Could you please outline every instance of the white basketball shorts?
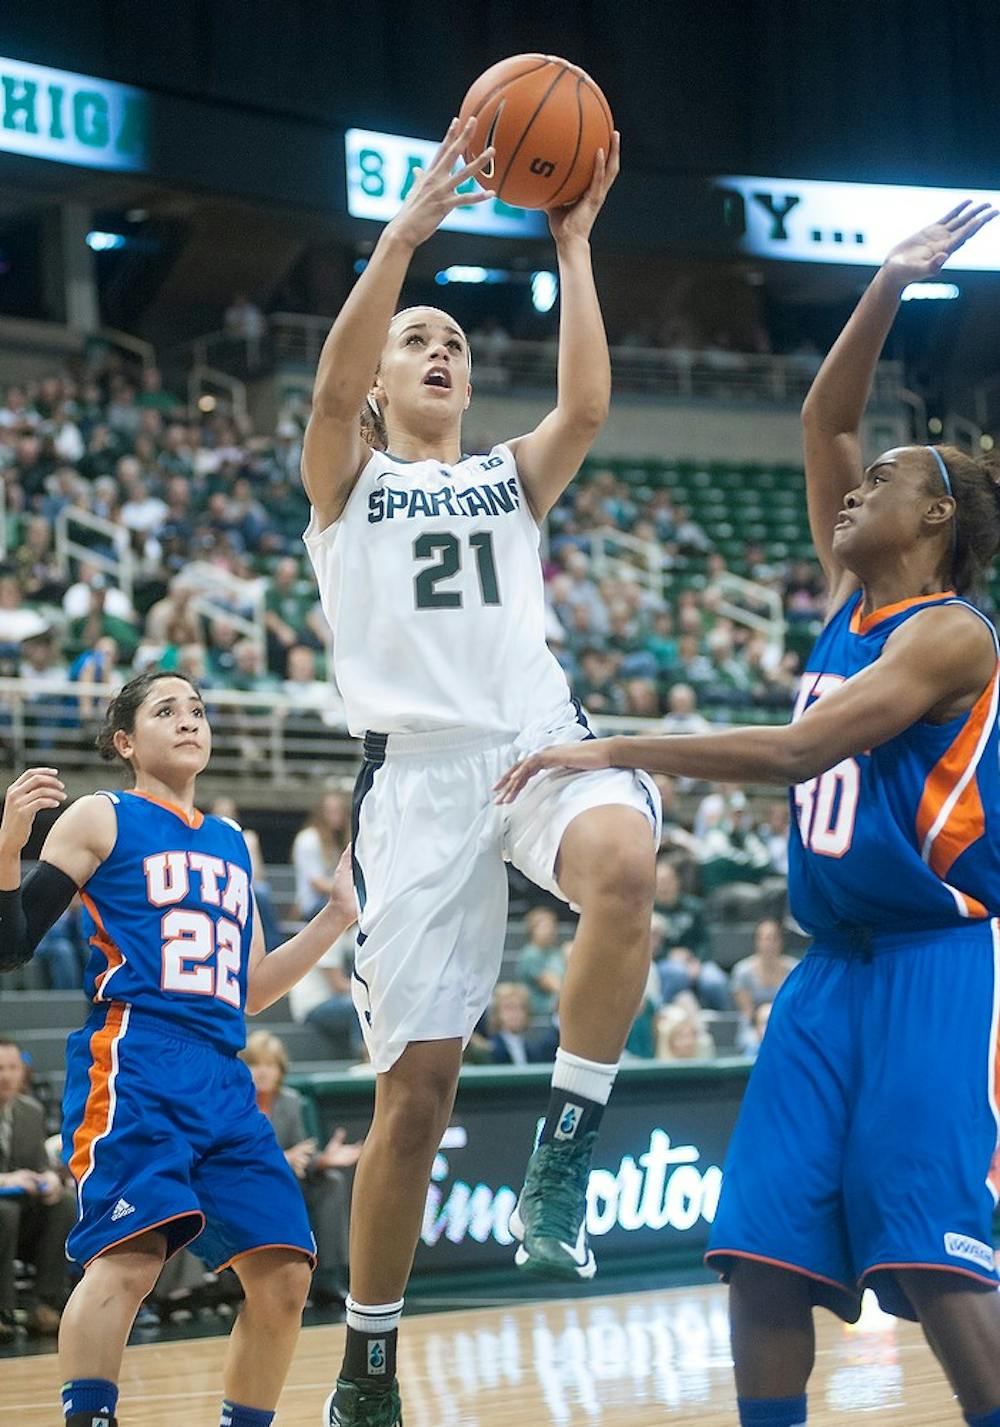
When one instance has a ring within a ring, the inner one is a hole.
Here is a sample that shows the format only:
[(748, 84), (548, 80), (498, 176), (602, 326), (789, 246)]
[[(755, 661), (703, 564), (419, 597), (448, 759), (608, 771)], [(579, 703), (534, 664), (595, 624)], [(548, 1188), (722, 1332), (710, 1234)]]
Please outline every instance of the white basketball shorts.
[(541, 747), (590, 737), (583, 722), (574, 722), (538, 737), (491, 735), (461, 729), (425, 734), (369, 734), (365, 741), (365, 759), (355, 787), (353, 815), (354, 873), (360, 908), (353, 993), (371, 1063), (377, 1072), (387, 1072), (410, 1042), (461, 1037), (465, 1045), (489, 1002), (500, 970), (506, 932), (508, 899), (505, 858), (541, 887), (566, 900), (554, 877), (561, 838), (572, 819), (593, 807), (621, 804), (647, 815), (655, 848), (660, 844), (660, 799), (653, 780), (645, 773), (614, 769), (587, 772), (548, 770), (536, 776), (511, 805), (496, 805), (493, 784), (512, 763)]

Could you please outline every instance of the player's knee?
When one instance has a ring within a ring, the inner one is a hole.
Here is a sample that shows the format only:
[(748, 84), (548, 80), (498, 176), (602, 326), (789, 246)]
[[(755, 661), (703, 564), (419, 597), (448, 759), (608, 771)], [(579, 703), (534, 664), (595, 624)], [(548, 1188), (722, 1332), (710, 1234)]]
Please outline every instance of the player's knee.
[(395, 1087), (395, 1092), (389, 1101), (383, 1105), (380, 1118), (391, 1140), (394, 1153), (404, 1157), (418, 1157), (437, 1148), (453, 1102), (454, 1087), (450, 1077), (447, 1082), (431, 1077), (426, 1084), (410, 1084)]
[(590, 906), (612, 907), (625, 922), (647, 923), (652, 910), (655, 888), (655, 860), (652, 842), (647, 830), (644, 840), (634, 836), (623, 839), (609, 838), (596, 843), (588, 860), (583, 895), (577, 900), (584, 911)]
[(277, 1327), (300, 1319), (308, 1297), (311, 1281), (311, 1267), (305, 1257), (299, 1256), (276, 1264), (244, 1286), (248, 1304), (258, 1316), (263, 1315)]
[(87, 1276), (99, 1286), (108, 1300), (119, 1298), (138, 1307), (153, 1290), (163, 1266), (163, 1261), (153, 1255), (139, 1254), (124, 1255), (112, 1253), (100, 1256), (87, 1270)]

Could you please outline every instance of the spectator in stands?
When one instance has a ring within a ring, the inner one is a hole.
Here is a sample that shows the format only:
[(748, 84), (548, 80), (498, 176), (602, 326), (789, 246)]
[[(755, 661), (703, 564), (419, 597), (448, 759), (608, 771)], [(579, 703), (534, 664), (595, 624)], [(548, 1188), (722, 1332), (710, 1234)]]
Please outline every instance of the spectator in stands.
[(579, 673), (575, 687), (577, 695), (584, 706), (590, 713), (620, 715), (625, 710), (625, 697), (623, 689), (615, 680), (616, 660), (610, 653), (596, 647), (586, 647), (579, 657)]
[(267, 322), (263, 312), (244, 294), (240, 293), (235, 296), (224, 314), (224, 328), (228, 335), (243, 344), (247, 369), (254, 370), (260, 366), (262, 353), (262, 342), (267, 330)]
[(298, 560), (287, 556), (278, 560), (274, 567), (265, 596), (265, 623), (268, 641), (268, 666), (276, 673), (285, 675), (287, 654), (294, 645), (314, 642), (308, 631), (307, 616), (314, 602), (313, 589), (302, 580)]
[(91, 579), (89, 605), (85, 614), (70, 621), (66, 635), (66, 649), (71, 658), (94, 649), (100, 641), (107, 639), (113, 640), (124, 661), (129, 664), (139, 644), (139, 631), (133, 623), (110, 612), (107, 607), (108, 583), (103, 575), (97, 574)]
[(202, 631), (199, 617), (192, 608), (192, 601), (196, 592), (194, 585), (181, 573), (170, 580), (167, 594), (153, 605), (146, 616), (145, 636), (148, 641), (161, 646), (178, 646), (201, 643)]
[(82, 685), (77, 706), (79, 720), (85, 725), (100, 714), (100, 700), (84, 690), (88, 686), (114, 683), (117, 675), (119, 653), (116, 641), (108, 636), (97, 639), (92, 648), (86, 649), (74, 660), (69, 669), (69, 679)]
[(53, 546), (53, 531), (50, 522), (39, 516), (28, 518), (23, 528), (22, 542), (14, 552), (13, 563), (25, 600), (30, 604), (59, 604), (67, 587)]
[(667, 1004), (658, 1014), (656, 1020), (656, 1059), (664, 1062), (709, 1060), (715, 1055), (714, 1044), (696, 1004)]
[(739, 1053), (751, 1059), (755, 1059), (758, 1053), (765, 1034), (773, 1002), (763, 1001), (754, 1007), (749, 1021), (742, 1021), (737, 1035), (736, 1047)]
[[(84, 560), (80, 565), (76, 581), (67, 589), (62, 601), (63, 614), (70, 621), (85, 617), (90, 610), (93, 581), (103, 578), (97, 565)], [(105, 609), (107, 613), (129, 623), (135, 619), (135, 613), (129, 599), (122, 590), (113, 584), (108, 584), (106, 588)]]
[(362, 1143), (347, 1143), (345, 1129), (337, 1128), (319, 1153), (316, 1140), (305, 1132), (302, 1096), (283, 1084), (289, 1068), (288, 1053), (279, 1037), (262, 1030), (251, 1033), (241, 1056), (248, 1065), (256, 1087), (258, 1106), (271, 1122), (277, 1139), (302, 1188), (317, 1246), (318, 1264), (313, 1276), (310, 1297), (316, 1307), (343, 1307), (346, 1297), (349, 1216), (353, 1168), (361, 1154)]
[(678, 734), (703, 733), (711, 727), (708, 721), (698, 710), (696, 693), (689, 684), (677, 683), (672, 686), (668, 698), (667, 711), (663, 719), (662, 727), (663, 733)]
[(45, 632), (48, 628), (48, 620), (37, 610), (25, 605), (22, 588), (16, 574), (9, 568), (0, 569), (0, 651), (6, 651), (5, 658), (12, 658), (23, 641)]
[(146, 537), (160, 530), (168, 513), (168, 507), (160, 497), (152, 494), (148, 483), (141, 478), (141, 464), (133, 457), (123, 457), (118, 464), (118, 480), (121, 487), (129, 494), (119, 513), (120, 521), (137, 539), (136, 548), (141, 551)]
[(702, 900), (684, 892), (673, 858), (661, 854), (657, 861), (654, 912), (654, 962), (658, 971), (662, 1002), (669, 1003), (684, 991), (693, 994), (702, 1006), (717, 1011), (729, 1010), (733, 1004), (725, 971), (710, 959), (708, 933)]
[(278, 680), (266, 670), (261, 649), (256, 641), (248, 637), (238, 640), (233, 647), (234, 666), (228, 682), (230, 687), (243, 692), (276, 691), (279, 686)]
[(777, 875), (786, 877), (788, 872), (788, 840), (790, 813), (787, 799), (772, 801), (768, 806), (766, 819), (757, 829), (758, 835), (767, 849), (769, 860), (769, 870)]
[(309, 920), (328, 898), (338, 860), (350, 839), (350, 800), (346, 794), (337, 789), (329, 789), (295, 837), (292, 848), (292, 862), (295, 874), (297, 915), (303, 920)]
[(552, 1017), (556, 1012), (565, 971), (566, 955), (560, 941), (557, 913), (550, 907), (538, 906), (529, 909), (524, 918), (525, 941), (517, 960), (516, 973), (519, 980), (527, 987), (530, 1013), (533, 1018)]
[(315, 761), (324, 757), (331, 727), (346, 732), (346, 714), (343, 702), (336, 687), (328, 681), (317, 678), (316, 653), (313, 648), (299, 644), (290, 647), (287, 656), (287, 675), (280, 688), (292, 706), (283, 712), (286, 756), (290, 761), (309, 760)]
[(730, 882), (758, 883), (768, 874), (770, 858), (768, 850), (752, 825), (746, 797), (741, 789), (735, 787), (727, 794), (713, 793), (705, 798), (699, 808), (696, 823), (702, 886), (706, 892)]
[(21, 1052), (13, 1041), (0, 1039), (0, 1345), (10, 1343), (16, 1338), (14, 1259), (19, 1258), (35, 1264), (34, 1303), (28, 1317), (28, 1330), (46, 1336), (56, 1335), (69, 1287), (65, 1248), (66, 1237), (76, 1218), (75, 1194), (62, 1183), (58, 1174), (47, 1166), (43, 1106), (22, 1092), (24, 1068)]
[(780, 922), (775, 918), (768, 917), (760, 921), (755, 930), (753, 951), (751, 955), (737, 962), (730, 973), (733, 995), (737, 1008), (747, 1021), (751, 1021), (755, 1007), (773, 1001), (778, 991), (797, 962), (795, 958), (785, 954), (783, 932)]
[(140, 408), (147, 410), (151, 409), (166, 414), (174, 412), (179, 405), (178, 399), (170, 392), (163, 388), (161, 371), (154, 367), (146, 367), (142, 372), (141, 390), (136, 402)]
[(530, 995), (527, 986), (514, 982), (505, 982), (497, 985), (494, 992), (489, 1020), (491, 1054), (493, 1064), (520, 1065), (531, 1063), (549, 1063), (554, 1061), (558, 1040), (558, 1032), (553, 1025), (535, 1033), (531, 1031)]

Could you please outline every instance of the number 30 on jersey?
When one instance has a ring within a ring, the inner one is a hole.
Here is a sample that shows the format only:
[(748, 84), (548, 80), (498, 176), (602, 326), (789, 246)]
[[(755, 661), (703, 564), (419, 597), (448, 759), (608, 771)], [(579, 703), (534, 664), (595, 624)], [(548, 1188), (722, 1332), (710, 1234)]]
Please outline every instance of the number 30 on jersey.
[[(803, 844), (809, 850), (821, 856), (841, 858), (849, 851), (853, 838), (861, 785), (861, 771), (857, 759), (850, 757), (823, 773), (795, 786), (794, 797), (798, 825)], [(793, 716), (793, 722), (798, 720), (812, 702), (844, 683), (843, 676), (811, 673), (803, 676)]]

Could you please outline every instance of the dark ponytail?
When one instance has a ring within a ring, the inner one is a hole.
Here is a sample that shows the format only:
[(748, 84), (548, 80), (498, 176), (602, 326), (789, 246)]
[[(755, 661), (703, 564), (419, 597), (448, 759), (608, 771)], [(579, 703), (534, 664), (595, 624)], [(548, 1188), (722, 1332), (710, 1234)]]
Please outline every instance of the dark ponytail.
[[(956, 504), (954, 549), (951, 564), (951, 582), (959, 595), (973, 592), (985, 582), (990, 567), (1000, 548), (1000, 456), (993, 451), (975, 459), (955, 446), (939, 446), (934, 448), (945, 463)], [(939, 494), (941, 482), (936, 472), (933, 477), (935, 494)]]
[(178, 671), (148, 670), (129, 681), (113, 696), (108, 706), (103, 724), (95, 739), (95, 746), (102, 760), (106, 762), (120, 761), (127, 764), (127, 760), (122, 759), (114, 743), (114, 737), (118, 731), (134, 733), (136, 713), (156, 682), (168, 678), (180, 679), (187, 682), (199, 699), (203, 696), (194, 681)]

